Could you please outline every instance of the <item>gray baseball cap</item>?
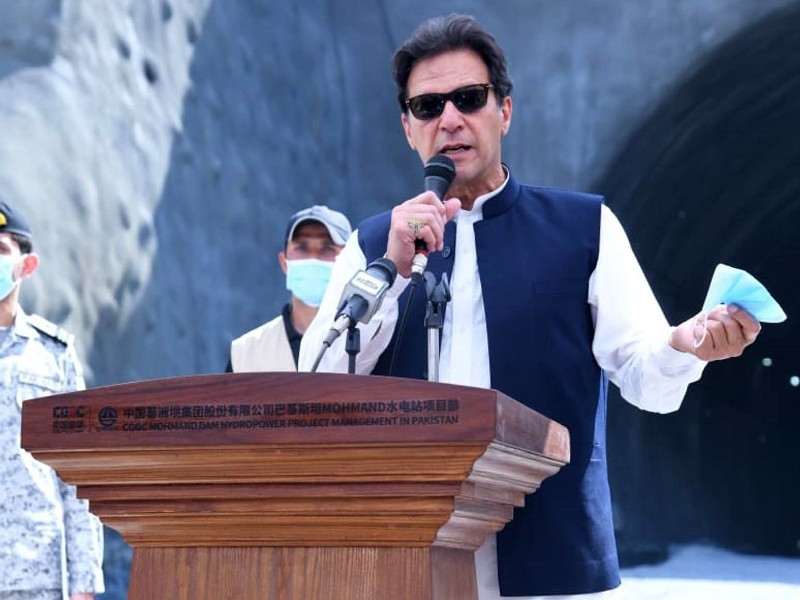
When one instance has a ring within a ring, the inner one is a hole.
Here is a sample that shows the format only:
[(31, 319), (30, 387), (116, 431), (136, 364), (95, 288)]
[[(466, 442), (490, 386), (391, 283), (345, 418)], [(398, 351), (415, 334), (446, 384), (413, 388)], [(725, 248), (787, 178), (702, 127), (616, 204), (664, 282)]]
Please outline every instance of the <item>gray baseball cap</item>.
[(293, 238), (297, 226), (307, 221), (318, 222), (325, 226), (329, 233), (333, 242), (338, 245), (344, 245), (352, 232), (352, 228), (350, 223), (346, 216), (342, 213), (331, 209), (323, 205), (314, 205), (314, 206), (298, 211), (290, 217), (287, 227), (285, 240), (288, 242)]

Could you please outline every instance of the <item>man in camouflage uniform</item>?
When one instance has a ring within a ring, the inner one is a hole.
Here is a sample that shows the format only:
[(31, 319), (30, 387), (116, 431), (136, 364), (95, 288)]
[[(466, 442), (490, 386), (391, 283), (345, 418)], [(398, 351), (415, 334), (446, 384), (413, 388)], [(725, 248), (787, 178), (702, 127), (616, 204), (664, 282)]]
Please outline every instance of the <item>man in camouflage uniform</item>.
[(103, 592), (102, 559), (102, 529), (98, 519), (88, 512), (88, 502), (77, 499), (75, 489), (61, 481), (52, 469), (32, 458), (20, 445), (22, 402), (32, 398), (81, 389), (85, 387), (71, 337), (41, 317), (26, 315), (18, 303), (21, 281), (32, 274), (39, 265), (39, 258), (32, 250), (30, 226), (22, 214), (5, 203), (0, 201), (0, 493), (0, 600), (93, 600), (95, 592)]

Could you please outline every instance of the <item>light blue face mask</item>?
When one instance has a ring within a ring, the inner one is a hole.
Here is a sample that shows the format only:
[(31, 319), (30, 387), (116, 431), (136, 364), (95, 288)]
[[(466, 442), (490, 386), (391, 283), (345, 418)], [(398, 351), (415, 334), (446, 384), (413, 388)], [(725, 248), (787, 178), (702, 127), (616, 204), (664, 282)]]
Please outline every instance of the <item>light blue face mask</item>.
[(719, 263), (714, 272), (703, 307), (704, 312), (710, 310), (720, 303), (725, 304), (735, 303), (743, 308), (760, 322), (777, 323), (784, 321), (787, 317), (783, 310), (763, 285), (754, 277), (745, 271)]
[(699, 348), (705, 341), (707, 337), (707, 330), (708, 312), (720, 304), (736, 304), (744, 309), (759, 322), (778, 323), (785, 321), (787, 317), (783, 310), (763, 285), (754, 277), (746, 271), (720, 263), (715, 269), (707, 293), (701, 313), (698, 317), (698, 325), (702, 325), (702, 333), (696, 337), (693, 343), (695, 348)]
[(4, 300), (13, 290), (17, 282), (14, 280), (13, 271), (16, 264), (16, 259), (10, 256), (0, 256), (0, 300)]
[(330, 279), (333, 262), (316, 259), (300, 259), (298, 260), (287, 260), (287, 270), (286, 285), (288, 290), (307, 306), (319, 307)]

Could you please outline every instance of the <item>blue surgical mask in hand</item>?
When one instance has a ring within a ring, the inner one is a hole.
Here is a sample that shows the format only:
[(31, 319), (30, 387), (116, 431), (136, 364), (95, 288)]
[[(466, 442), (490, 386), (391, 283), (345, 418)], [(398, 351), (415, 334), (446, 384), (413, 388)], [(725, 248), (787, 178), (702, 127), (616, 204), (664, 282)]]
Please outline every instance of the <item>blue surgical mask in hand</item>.
[(704, 313), (712, 309), (719, 304), (737, 304), (760, 322), (777, 323), (785, 321), (787, 317), (783, 310), (762, 284), (746, 271), (722, 264), (718, 264), (713, 274), (702, 310)]
[(287, 260), (287, 278), (286, 283), (287, 289), (306, 305), (316, 307), (320, 305), (326, 289), (330, 280), (333, 262), (316, 259), (300, 259), (296, 260)]

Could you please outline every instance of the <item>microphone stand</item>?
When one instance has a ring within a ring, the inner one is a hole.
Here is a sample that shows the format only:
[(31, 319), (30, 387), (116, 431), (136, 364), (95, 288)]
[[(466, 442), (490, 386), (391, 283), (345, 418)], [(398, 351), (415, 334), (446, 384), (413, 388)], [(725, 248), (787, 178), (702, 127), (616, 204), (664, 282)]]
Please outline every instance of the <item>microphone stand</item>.
[(428, 381), (439, 382), (440, 334), (444, 324), (445, 310), (451, 296), (447, 274), (443, 272), (441, 280), (437, 283), (435, 275), (427, 271), (423, 274), (428, 301), (424, 323), (428, 333)]
[(348, 354), (348, 374), (355, 374), (356, 370), (356, 357), (360, 350), (360, 330), (356, 326), (357, 322), (354, 320), (350, 320), (348, 327), (345, 346), (346, 353)]

